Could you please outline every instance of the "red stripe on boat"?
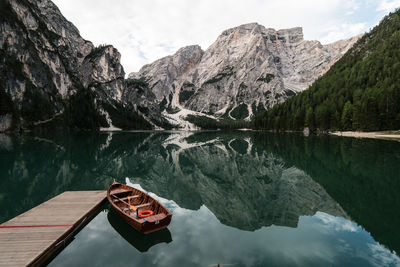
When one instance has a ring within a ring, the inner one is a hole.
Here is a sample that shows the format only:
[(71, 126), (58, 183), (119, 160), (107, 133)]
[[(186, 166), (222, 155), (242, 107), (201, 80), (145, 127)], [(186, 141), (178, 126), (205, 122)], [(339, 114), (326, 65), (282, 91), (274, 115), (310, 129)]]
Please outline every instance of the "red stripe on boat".
[(42, 228), (49, 227), (70, 227), (74, 225), (68, 224), (66, 225), (25, 225), (9, 226), (0, 226), (0, 228), (33, 228), (37, 227), (41, 228), (42, 226)]

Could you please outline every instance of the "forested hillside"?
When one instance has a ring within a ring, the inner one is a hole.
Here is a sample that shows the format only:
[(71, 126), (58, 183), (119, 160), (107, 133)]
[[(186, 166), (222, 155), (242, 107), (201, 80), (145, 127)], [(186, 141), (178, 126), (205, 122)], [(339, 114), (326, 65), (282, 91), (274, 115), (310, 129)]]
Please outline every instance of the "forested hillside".
[(257, 129), (292, 130), (300, 130), (307, 126), (312, 130), (361, 130), (366, 131), (400, 129), (400, 11), (399, 10), (386, 16), (375, 28), (365, 35), (323, 76), (318, 79), (310, 88), (265, 112), (253, 118), (253, 127)]

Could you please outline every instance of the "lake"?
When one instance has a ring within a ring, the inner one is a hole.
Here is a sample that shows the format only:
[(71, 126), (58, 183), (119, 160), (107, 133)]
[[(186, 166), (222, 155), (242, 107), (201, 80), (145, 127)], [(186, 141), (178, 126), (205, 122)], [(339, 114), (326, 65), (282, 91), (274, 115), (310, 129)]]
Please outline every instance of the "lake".
[(253, 132), (148, 132), (87, 133), (9, 136), (0, 134), (0, 223), (5, 221), (67, 190), (92, 190), (105, 189), (115, 180), (148, 191), (174, 213), (168, 229), (148, 235), (142, 235), (126, 224), (106, 204), (102, 209), (48, 265), (57, 266), (215, 266), (219, 263), (230, 266), (400, 266), (400, 142), (392, 141), (348, 138), (333, 136), (304, 136), (296, 134), (280, 134)]

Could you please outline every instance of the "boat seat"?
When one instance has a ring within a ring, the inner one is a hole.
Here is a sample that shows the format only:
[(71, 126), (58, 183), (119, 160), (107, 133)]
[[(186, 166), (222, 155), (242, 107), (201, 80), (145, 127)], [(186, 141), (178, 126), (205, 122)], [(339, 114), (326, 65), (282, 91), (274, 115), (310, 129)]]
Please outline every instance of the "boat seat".
[(164, 213), (159, 213), (161, 214), (156, 214), (148, 217), (144, 219), (147, 220), (145, 221), (152, 222), (159, 221), (165, 218), (166, 216), (166, 214)]
[(149, 206), (152, 204), (150, 203), (143, 203), (145, 204), (136, 205), (134, 206), (138, 209), (144, 207)]
[(122, 200), (124, 201), (129, 199), (127, 198), (131, 199), (134, 199), (140, 197), (140, 195), (135, 195), (133, 196), (125, 197), (112, 200), (114, 201), (114, 203)]
[[(135, 205), (131, 205), (137, 208), (137, 210), (140, 208), (144, 207), (149, 206), (152, 204), (150, 203), (143, 203), (145, 204)], [(122, 210), (125, 211), (129, 210), (129, 208), (127, 207), (123, 207)]]
[(125, 193), (132, 192), (132, 190), (124, 189), (114, 189), (116, 190), (112, 190), (110, 193), (110, 194), (115, 195), (121, 194)]

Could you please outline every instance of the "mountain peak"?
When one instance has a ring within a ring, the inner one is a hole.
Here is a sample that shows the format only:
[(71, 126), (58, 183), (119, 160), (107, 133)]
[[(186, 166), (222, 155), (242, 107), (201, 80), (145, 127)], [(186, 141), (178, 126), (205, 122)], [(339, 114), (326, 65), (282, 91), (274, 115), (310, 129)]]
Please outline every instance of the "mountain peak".
[(194, 54), (202, 56), (204, 52), (199, 45), (189, 45), (191, 46), (186, 46), (179, 49), (172, 57), (174, 57), (179, 56), (185, 58), (189, 58), (193, 57)]
[(239, 26), (228, 29), (224, 31), (223, 31), (221, 35), (224, 36), (229, 35), (233, 33), (254, 33), (252, 34), (260, 33), (266, 31), (266, 28), (263, 26), (255, 22), (252, 23), (244, 24), (243, 24)]
[(293, 27), (295, 28), (284, 29), (278, 30), (277, 33), (278, 36), (285, 37), (288, 42), (290, 43), (294, 43), (299, 42), (304, 40), (302, 27)]
[(276, 30), (272, 28), (267, 28), (255, 22), (254, 23), (250, 23), (231, 28), (222, 32), (221, 37), (226, 36), (233, 34), (237, 35), (248, 34), (255, 35), (259, 34), (266, 35), (271, 35), (276, 36), (280, 40), (284, 42), (291, 43), (296, 43), (304, 40), (303, 35), (303, 31), (302, 27), (295, 27), (293, 28)]

